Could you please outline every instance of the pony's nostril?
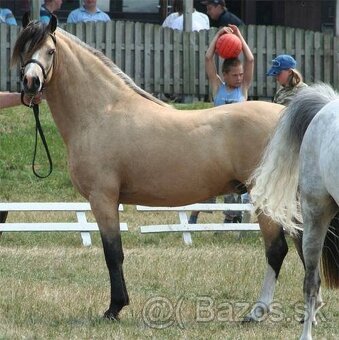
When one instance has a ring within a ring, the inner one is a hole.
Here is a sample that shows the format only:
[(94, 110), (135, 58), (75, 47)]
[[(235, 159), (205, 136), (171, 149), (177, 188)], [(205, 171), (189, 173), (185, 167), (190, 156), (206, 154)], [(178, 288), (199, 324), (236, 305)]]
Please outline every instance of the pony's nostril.
[(32, 84), (35, 89), (38, 89), (40, 86), (40, 81), (38, 77), (34, 77), (33, 80), (33, 84)]
[(25, 76), (23, 80), (23, 85), (25, 89), (26, 90), (30, 92), (34, 92), (38, 90), (40, 86), (40, 81), (39, 77), (31, 77)]

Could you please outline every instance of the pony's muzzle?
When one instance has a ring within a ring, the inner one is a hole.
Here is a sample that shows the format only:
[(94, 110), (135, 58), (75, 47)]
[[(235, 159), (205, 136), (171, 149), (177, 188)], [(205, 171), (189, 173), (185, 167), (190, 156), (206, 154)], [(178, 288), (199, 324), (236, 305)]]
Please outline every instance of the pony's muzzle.
[(23, 88), (25, 93), (28, 94), (34, 95), (38, 93), (40, 91), (41, 87), (41, 82), (38, 76), (31, 76), (25, 75), (23, 78)]

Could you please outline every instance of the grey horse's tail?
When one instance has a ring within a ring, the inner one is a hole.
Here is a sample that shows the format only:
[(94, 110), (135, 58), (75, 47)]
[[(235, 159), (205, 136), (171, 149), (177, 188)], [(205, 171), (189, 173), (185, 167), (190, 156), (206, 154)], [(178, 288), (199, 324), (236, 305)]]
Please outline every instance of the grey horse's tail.
[(323, 280), (326, 286), (333, 289), (339, 289), (339, 214), (333, 220), (330, 227), (325, 239), (322, 253), (321, 264)]
[(297, 196), (297, 192), (299, 177), (299, 153), (302, 140), (305, 133), (310, 123), (317, 113), (328, 103), (338, 98), (338, 94), (329, 86), (325, 84), (316, 84), (300, 91), (292, 100), (289, 105), (285, 110), (278, 124), (274, 134), (265, 150), (261, 163), (251, 176), (249, 182), (254, 186), (251, 192), (251, 197), (255, 207), (263, 212), (292, 232), (298, 227), (295, 221), (302, 221), (298, 204)]

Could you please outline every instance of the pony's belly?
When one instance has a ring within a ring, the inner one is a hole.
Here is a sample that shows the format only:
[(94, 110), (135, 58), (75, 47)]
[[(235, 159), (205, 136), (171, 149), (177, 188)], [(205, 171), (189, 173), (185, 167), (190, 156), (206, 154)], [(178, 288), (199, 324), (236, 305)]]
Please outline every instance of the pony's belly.
[[(151, 183), (141, 180), (137, 184), (134, 182), (128, 186), (120, 188), (119, 197), (119, 202), (123, 204), (136, 204), (152, 206), (180, 206), (197, 203), (200, 203), (210, 198), (224, 194), (235, 193), (239, 193), (240, 194), (246, 192), (245, 186), (240, 182), (232, 177), (220, 178), (216, 180), (217, 176), (213, 176), (214, 180), (208, 182), (194, 181), (192, 177), (184, 180), (176, 181), (168, 180), (165, 184), (163, 180), (156, 183)], [(143, 184), (140, 186), (140, 182)]]
[(127, 192), (121, 191), (119, 197), (119, 202), (125, 204), (138, 204), (152, 206), (178, 206), (202, 202), (203, 201), (212, 197), (217, 196), (223, 193), (218, 190), (177, 190), (176, 191), (174, 187), (173, 190), (165, 190), (143, 191)]

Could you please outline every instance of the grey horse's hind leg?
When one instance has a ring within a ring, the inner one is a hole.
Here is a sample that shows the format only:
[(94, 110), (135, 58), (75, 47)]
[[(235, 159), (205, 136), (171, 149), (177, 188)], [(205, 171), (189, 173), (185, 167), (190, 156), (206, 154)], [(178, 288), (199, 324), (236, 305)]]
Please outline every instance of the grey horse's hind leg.
[[(292, 238), (294, 242), (297, 252), (303, 264), (304, 270), (305, 268), (305, 264), (303, 254), (302, 244), (302, 240), (303, 232), (300, 230), (298, 230), (296, 234)], [(321, 288), (319, 288), (319, 290), (316, 303), (316, 314), (323, 306), (324, 305), (321, 292)], [(304, 321), (304, 319), (303, 319), (299, 322), (303, 323)]]
[(322, 301), (320, 293), (320, 260), (325, 239), (329, 225), (338, 208), (335, 202), (329, 197), (327, 199), (316, 197), (303, 193), (302, 210), (304, 222), (303, 240), (302, 245), (305, 264), (304, 295), (306, 308), (305, 312), (303, 333), (302, 334), (301, 339), (306, 340), (312, 339), (312, 324), (316, 324), (316, 313), (322, 305)]
[(312, 324), (316, 324), (315, 316), (317, 311), (320, 307), (319, 304), (320, 282), (319, 263), (321, 255), (323, 243), (326, 235), (327, 229), (326, 225), (320, 225), (319, 221), (307, 221), (304, 225), (303, 250), (305, 261), (305, 267), (306, 267), (304, 283), (304, 292), (306, 307), (303, 333), (301, 339), (311, 339), (311, 334)]

